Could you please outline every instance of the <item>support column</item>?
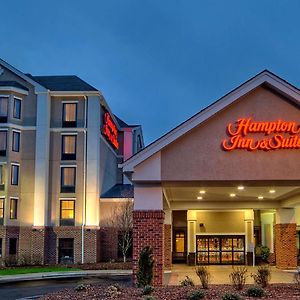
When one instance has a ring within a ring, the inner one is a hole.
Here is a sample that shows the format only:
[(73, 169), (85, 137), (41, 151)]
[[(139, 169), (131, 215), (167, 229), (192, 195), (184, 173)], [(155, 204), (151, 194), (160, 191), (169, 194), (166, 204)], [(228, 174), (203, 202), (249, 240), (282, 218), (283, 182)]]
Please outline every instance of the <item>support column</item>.
[(196, 211), (192, 210), (189, 210), (187, 213), (187, 248), (188, 252), (187, 261), (188, 265), (195, 265), (196, 263), (196, 226), (197, 220)]
[(133, 279), (135, 284), (137, 281), (136, 275), (138, 271), (138, 262), (141, 250), (146, 246), (151, 246), (153, 250), (153, 254), (155, 262), (154, 265), (154, 272), (153, 285), (157, 286), (162, 285), (163, 281), (164, 259), (164, 218), (162, 190), (161, 186), (143, 186), (135, 185), (134, 194), (133, 228)]
[(297, 268), (297, 258), (296, 235), (296, 231), (295, 212), (294, 208), (283, 208), (281, 209), (277, 209), (276, 214), (275, 237), (276, 267), (280, 269), (292, 269)]
[(245, 246), (246, 250), (246, 261), (247, 265), (252, 265), (253, 263), (254, 242), (254, 211), (252, 210), (246, 210), (245, 213), (244, 217), (245, 225), (246, 242)]
[(172, 236), (171, 238), (172, 232), (172, 212), (169, 208), (168, 210), (165, 210), (164, 230), (164, 270), (171, 270), (172, 264)]

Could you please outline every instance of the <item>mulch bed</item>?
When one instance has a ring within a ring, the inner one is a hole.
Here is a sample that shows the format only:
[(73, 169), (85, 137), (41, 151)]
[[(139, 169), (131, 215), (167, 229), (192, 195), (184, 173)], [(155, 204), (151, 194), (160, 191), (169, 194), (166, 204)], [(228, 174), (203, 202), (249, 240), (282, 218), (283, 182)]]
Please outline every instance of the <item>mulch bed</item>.
[[(46, 295), (41, 299), (46, 300), (58, 300), (70, 299), (74, 300), (85, 299), (119, 299), (123, 300), (144, 299), (145, 296), (142, 295), (142, 289), (130, 287), (122, 287), (120, 293), (114, 296), (108, 295), (107, 285), (90, 285), (83, 291), (76, 291), (73, 289), (67, 289), (51, 294)], [(300, 299), (300, 288), (293, 284), (273, 284), (265, 289), (265, 296), (259, 299), (282, 299), (287, 300), (294, 299)], [(170, 300), (187, 299), (187, 295), (192, 291), (200, 289), (200, 287), (191, 287), (169, 286), (167, 287), (157, 287), (151, 295), (157, 300)], [(233, 292), (240, 295), (244, 300), (257, 299), (258, 298), (253, 298), (247, 297), (245, 291), (250, 286), (246, 286), (242, 292), (236, 292), (230, 285), (211, 285), (209, 289), (205, 291), (206, 295), (204, 299), (221, 299), (222, 295), (227, 292)]]
[(83, 270), (132, 270), (132, 262), (125, 262), (127, 263), (121, 262), (102, 262), (100, 263), (84, 264), (72, 265), (72, 267), (79, 268)]

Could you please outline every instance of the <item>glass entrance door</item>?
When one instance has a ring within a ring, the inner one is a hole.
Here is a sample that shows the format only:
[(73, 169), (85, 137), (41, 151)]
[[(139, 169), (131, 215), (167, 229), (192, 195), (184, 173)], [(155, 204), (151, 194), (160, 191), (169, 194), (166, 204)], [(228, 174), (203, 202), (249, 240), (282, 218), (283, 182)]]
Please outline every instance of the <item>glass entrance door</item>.
[(239, 265), (245, 264), (245, 237), (241, 235), (237, 236), (233, 235), (229, 236), (209, 236), (197, 235), (196, 242), (197, 260), (197, 264), (241, 264)]

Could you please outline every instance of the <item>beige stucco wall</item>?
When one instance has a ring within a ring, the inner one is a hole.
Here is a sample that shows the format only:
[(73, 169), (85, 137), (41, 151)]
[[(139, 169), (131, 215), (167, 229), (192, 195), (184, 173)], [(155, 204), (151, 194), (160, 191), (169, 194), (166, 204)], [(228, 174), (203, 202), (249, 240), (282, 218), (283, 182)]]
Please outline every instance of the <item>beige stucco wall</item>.
[[(197, 220), (196, 225), (196, 234), (207, 233), (217, 234), (221, 234), (225, 233), (227, 234), (234, 233), (245, 233), (244, 213), (243, 211), (233, 212), (201, 211), (196, 213)], [(200, 223), (203, 223), (204, 227), (199, 227)]]
[[(161, 162), (162, 166), (161, 171), (163, 181), (224, 180), (300, 180), (300, 170), (299, 150), (279, 150), (266, 152), (262, 151), (251, 152), (244, 150), (237, 150), (230, 152), (226, 152), (220, 147), (223, 140), (228, 138), (226, 131), (227, 124), (232, 123), (241, 118), (251, 117), (255, 120), (260, 121), (273, 121), (278, 119), (299, 122), (300, 118), (300, 110), (277, 94), (265, 88), (260, 87), (240, 99), (202, 124), (161, 151)], [(253, 136), (256, 139), (264, 137), (258, 133)]]

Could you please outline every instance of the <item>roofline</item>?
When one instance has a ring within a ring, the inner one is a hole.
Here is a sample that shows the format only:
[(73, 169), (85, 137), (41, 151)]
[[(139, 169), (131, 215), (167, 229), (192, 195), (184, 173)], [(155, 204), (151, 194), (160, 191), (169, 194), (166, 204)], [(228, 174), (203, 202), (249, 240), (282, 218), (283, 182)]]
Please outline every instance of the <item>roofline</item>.
[(7, 63), (7, 62), (0, 58), (0, 65), (2, 65), (9, 70), (17, 75), (24, 80), (33, 85), (36, 89), (36, 93), (43, 92), (45, 92), (49, 90), (43, 86), (35, 81), (33, 79), (26, 75), (22, 72), (11, 65)]
[(263, 70), (263, 71), (254, 76), (217, 100), (171, 130), (150, 144), (142, 150), (134, 155), (124, 162), (121, 166), (124, 172), (133, 172), (135, 166), (139, 164), (171, 143), (189, 131), (229, 105), (239, 98), (261, 85), (266, 83), (268, 84), (299, 104), (300, 104), (300, 90), (285, 80), (284, 80), (275, 74), (267, 70)]

